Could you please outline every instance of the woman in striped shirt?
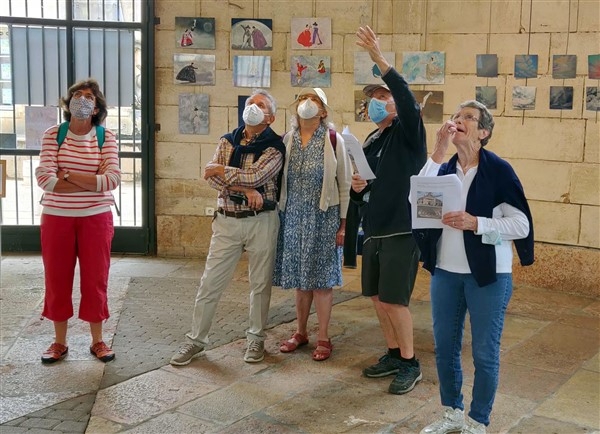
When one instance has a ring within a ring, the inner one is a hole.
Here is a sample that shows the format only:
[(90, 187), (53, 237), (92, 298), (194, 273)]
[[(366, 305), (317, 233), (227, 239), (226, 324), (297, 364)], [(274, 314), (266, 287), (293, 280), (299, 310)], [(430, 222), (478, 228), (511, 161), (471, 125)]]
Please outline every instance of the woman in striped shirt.
[(42, 363), (53, 363), (64, 358), (68, 352), (66, 335), (69, 318), (73, 316), (72, 290), (76, 262), (79, 261), (81, 299), (79, 309), (79, 318), (89, 323), (92, 338), (91, 353), (104, 362), (112, 361), (116, 355), (102, 340), (102, 322), (109, 318), (107, 292), (111, 245), (114, 232), (112, 213), (110, 207), (115, 202), (111, 192), (119, 185), (121, 177), (115, 135), (100, 125), (107, 116), (107, 104), (97, 82), (91, 78), (70, 86), (67, 97), (61, 99), (64, 117), (68, 123), (61, 132), (61, 125), (53, 126), (44, 133), (39, 166), (36, 170), (37, 184), (45, 191), (41, 203), (43, 207), (41, 222), (41, 243), (45, 274), (45, 298), (42, 316), (54, 321), (55, 340), (42, 356)]

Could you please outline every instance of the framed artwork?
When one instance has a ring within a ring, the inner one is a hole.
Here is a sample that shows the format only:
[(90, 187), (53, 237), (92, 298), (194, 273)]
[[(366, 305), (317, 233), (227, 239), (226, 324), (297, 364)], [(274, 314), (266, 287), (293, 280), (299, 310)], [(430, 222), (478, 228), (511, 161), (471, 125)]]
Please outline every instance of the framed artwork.
[(476, 101), (477, 101), (485, 105), (488, 109), (492, 110), (497, 108), (497, 88), (494, 86), (476, 86)]
[(12, 133), (0, 133), (0, 149), (16, 149), (17, 141), (16, 134)]
[(418, 101), (422, 111), (422, 118), (425, 123), (443, 123), (443, 109), (444, 95), (443, 91), (418, 90), (413, 92), (417, 101)]
[(215, 55), (193, 54), (174, 54), (174, 83), (186, 85), (215, 85)]
[(266, 88), (270, 87), (271, 69), (271, 57), (267, 56), (234, 56), (233, 61), (233, 85), (237, 87), (247, 87)]
[(577, 55), (554, 55), (552, 63), (552, 78), (557, 79), (570, 79), (576, 77), (576, 65)]
[(515, 78), (536, 78), (538, 69), (538, 55), (515, 55), (514, 74)]
[(531, 110), (535, 109), (536, 95), (536, 87), (526, 86), (514, 86), (512, 93), (512, 101), (513, 109), (518, 110)]
[(58, 111), (56, 107), (48, 106), (25, 106), (25, 127), (26, 149), (41, 149), (42, 139), (44, 132), (50, 127), (57, 124), (58, 116)]
[(479, 77), (498, 77), (498, 58), (496, 54), (477, 54), (476, 57), (476, 75)]
[(6, 160), (0, 160), (0, 197), (5, 197), (6, 195)]
[(555, 110), (573, 110), (573, 98), (574, 88), (571, 86), (551, 86), (550, 89), (549, 104), (549, 108)]
[(240, 126), (244, 123), (243, 118), (243, 113), (245, 106), (246, 101), (249, 97), (249, 95), (240, 95), (236, 98), (238, 98), (238, 126)]
[(403, 59), (402, 74), (409, 84), (444, 84), (445, 56), (445, 52), (427, 51), (420, 51), (418, 52), (403, 52)]
[(600, 87), (586, 87), (586, 110), (595, 111), (600, 111)]
[(215, 18), (175, 17), (175, 39), (176, 47), (180, 48), (203, 49), (216, 49), (215, 34)]
[(589, 55), (588, 58), (588, 77), (591, 79), (600, 79), (600, 54), (596, 54), (594, 55)]
[(238, 50), (272, 50), (272, 19), (253, 19), (233, 18), (231, 21), (231, 48)]
[(330, 56), (291, 56), (291, 62), (290, 78), (292, 87), (331, 87)]
[(321, 18), (292, 18), (291, 23), (291, 49), (332, 49), (331, 18)]
[(179, 134), (194, 134), (205, 135), (209, 133), (209, 95), (205, 94), (179, 94)]
[[(381, 76), (381, 72), (378, 67), (370, 58), (369, 54), (365, 52), (354, 52), (354, 83), (366, 85), (369, 84), (378, 84), (382, 83)], [(383, 55), (390, 65), (395, 66), (395, 52), (382, 52)]]
[(368, 114), (368, 110), (369, 98), (364, 94), (362, 90), (355, 90), (354, 93), (355, 118), (355, 122), (370, 122)]

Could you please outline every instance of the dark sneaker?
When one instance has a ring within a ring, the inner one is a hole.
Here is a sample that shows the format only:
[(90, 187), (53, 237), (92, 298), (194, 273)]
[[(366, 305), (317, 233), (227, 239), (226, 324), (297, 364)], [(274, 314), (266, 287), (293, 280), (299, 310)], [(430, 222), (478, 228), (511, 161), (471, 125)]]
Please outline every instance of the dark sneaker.
[(41, 359), (42, 363), (47, 364), (54, 363), (63, 359), (68, 353), (68, 347), (64, 345), (55, 342), (51, 344), (49, 348), (42, 354)]
[(401, 361), (400, 359), (393, 358), (387, 353), (381, 357), (377, 363), (364, 369), (363, 371), (363, 375), (370, 378), (376, 378), (383, 377), (394, 374), (398, 373), (400, 367)]
[(264, 358), (264, 341), (250, 340), (248, 343), (247, 349), (244, 357), (244, 361), (250, 363), (254, 363), (262, 361)]
[(90, 351), (94, 356), (100, 360), (105, 363), (112, 361), (115, 357), (115, 352), (102, 341), (100, 341), (90, 347)]
[(419, 362), (417, 360), (416, 367), (406, 362), (401, 362), (398, 373), (392, 382), (389, 387), (389, 393), (396, 394), (404, 394), (410, 391), (415, 387), (416, 383), (422, 379), (422, 375)]
[(170, 365), (181, 366), (189, 364), (194, 357), (203, 353), (205, 349), (201, 346), (196, 345), (189, 343), (185, 343), (178, 351), (170, 360)]

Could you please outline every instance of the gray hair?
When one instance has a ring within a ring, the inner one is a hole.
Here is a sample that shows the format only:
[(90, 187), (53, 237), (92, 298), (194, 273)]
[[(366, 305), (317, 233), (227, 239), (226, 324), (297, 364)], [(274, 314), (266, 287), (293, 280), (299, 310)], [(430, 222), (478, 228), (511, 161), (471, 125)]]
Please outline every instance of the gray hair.
[(247, 99), (245, 103), (247, 105), (248, 100), (254, 96), (259, 94), (265, 96), (265, 98), (269, 101), (271, 114), (275, 114), (277, 110), (277, 104), (273, 96), (267, 91), (263, 89), (254, 89), (252, 93)]
[(495, 124), (493, 116), (486, 106), (478, 101), (474, 100), (469, 100), (464, 102), (459, 105), (459, 109), (466, 108), (474, 108), (478, 110), (479, 114), (478, 129), (483, 129), (488, 131), (489, 135), (485, 138), (481, 140), (481, 145), (484, 146), (489, 142), (489, 140), (492, 136), (493, 129)]

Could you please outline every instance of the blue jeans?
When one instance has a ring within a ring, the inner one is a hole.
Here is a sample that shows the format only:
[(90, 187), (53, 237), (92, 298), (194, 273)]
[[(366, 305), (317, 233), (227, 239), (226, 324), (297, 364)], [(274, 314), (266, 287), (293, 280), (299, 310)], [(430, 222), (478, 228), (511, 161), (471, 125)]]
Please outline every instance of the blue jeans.
[(471, 404), (469, 416), (477, 422), (489, 425), (489, 419), (498, 384), (501, 335), (503, 328), (505, 312), (512, 294), (512, 273), (497, 273), (497, 281), (484, 287), (479, 287), (471, 274), (453, 273), (437, 268), (431, 279), (431, 300), (437, 371), (440, 384), (441, 401), (443, 406), (464, 409), (462, 390), (463, 377), (461, 363), (461, 352), (466, 312), (469, 311), (472, 339), (472, 352), (475, 370)]

